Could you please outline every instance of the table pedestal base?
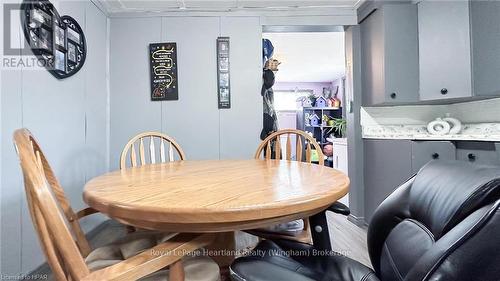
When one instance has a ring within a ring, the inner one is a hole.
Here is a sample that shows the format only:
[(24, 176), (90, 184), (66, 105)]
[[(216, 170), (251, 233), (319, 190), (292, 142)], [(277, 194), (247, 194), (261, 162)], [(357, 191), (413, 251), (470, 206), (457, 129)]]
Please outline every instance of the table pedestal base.
[(235, 258), (236, 252), (236, 241), (235, 232), (224, 232), (222, 233), (218, 233), (213, 243), (206, 247), (210, 257), (219, 265), (221, 274), (221, 281), (230, 280), (229, 275), (229, 267)]

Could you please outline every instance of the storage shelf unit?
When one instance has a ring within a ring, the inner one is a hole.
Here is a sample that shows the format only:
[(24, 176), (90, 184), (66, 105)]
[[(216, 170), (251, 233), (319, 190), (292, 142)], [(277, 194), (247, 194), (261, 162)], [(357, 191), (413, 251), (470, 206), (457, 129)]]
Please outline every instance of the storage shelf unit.
[[(305, 124), (305, 117), (306, 113), (313, 114), (317, 114), (321, 119), (323, 115), (326, 115), (335, 118), (342, 118), (342, 107), (337, 108), (335, 107), (322, 107), (324, 108), (316, 107), (304, 107), (297, 110), (297, 129), (312, 133), (313, 136), (322, 148), (327, 144), (326, 137), (333, 133), (332, 126), (324, 125), (313, 125), (315, 126)], [(325, 165), (332, 167), (332, 162), (330, 159), (326, 159)]]

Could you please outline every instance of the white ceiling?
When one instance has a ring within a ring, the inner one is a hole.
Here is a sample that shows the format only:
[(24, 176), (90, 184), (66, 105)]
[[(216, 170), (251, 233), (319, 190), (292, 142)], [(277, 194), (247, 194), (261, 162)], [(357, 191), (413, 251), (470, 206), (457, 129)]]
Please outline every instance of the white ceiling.
[(276, 82), (330, 82), (344, 76), (345, 68), (344, 32), (319, 32), (317, 33), (267, 33), (263, 34), (264, 38), (270, 39), (274, 47), (274, 53), (273, 57), (282, 62), (276, 75)]
[(300, 1), (278, 0), (267, 1), (263, 0), (196, 0), (144, 0), (140, 1), (134, 0), (93, 0), (99, 2), (107, 11), (110, 14), (133, 13), (149, 13), (182, 12), (219, 12), (242, 11), (286, 11), (318, 9), (344, 9), (355, 10), (365, 0), (314, 0)]

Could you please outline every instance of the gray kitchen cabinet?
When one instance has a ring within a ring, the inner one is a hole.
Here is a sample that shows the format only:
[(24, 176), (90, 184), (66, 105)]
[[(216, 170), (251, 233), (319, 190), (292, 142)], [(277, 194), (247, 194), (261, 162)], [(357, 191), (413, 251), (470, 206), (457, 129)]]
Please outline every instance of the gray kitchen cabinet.
[(493, 165), (500, 165), (500, 143), (472, 141), (420, 141), (385, 139), (364, 139), (364, 185), (365, 189), (364, 200), (365, 211), (364, 216), (366, 222), (369, 223), (376, 209), (395, 189), (420, 170), (420, 168), (433, 159), (448, 160), (460, 160), (478, 164)]
[(412, 143), (410, 140), (386, 140), (364, 139), (364, 174), (365, 196), (364, 200), (365, 212), (365, 221), (369, 223), (375, 210), (385, 198), (393, 192), (396, 188), (407, 180), (412, 174), (412, 163), (411, 159)]
[(368, 16), (360, 23), (361, 41), (361, 58), (363, 67), (362, 78), (363, 92), (362, 103), (365, 106), (405, 103), (418, 101), (418, 53), (417, 6), (409, 3), (398, 4), (385, 4), (379, 7)]
[(496, 1), (422, 1), (417, 4), (418, 8), (419, 77), (419, 87), (420, 99), (424, 101), (432, 100), (465, 98), (487, 96), (498, 96), (500, 92), (500, 86), (497, 79), (500, 68), (500, 57), (497, 52), (500, 47), (500, 2)]
[(469, 19), (469, 6), (467, 1), (423, 1), (418, 3), (419, 62), (420, 68), (420, 96), (421, 100), (432, 100), (448, 98), (455, 98), (470, 97), (472, 94), (470, 38)]
[(460, 141), (456, 143), (457, 150), (456, 151), (456, 158), (459, 160), (467, 161), (472, 163), (488, 165), (500, 165), (500, 143), (486, 142)]
[(448, 141), (412, 141), (411, 149), (412, 159), (412, 172), (417, 173), (424, 165), (430, 161), (435, 159), (448, 160), (455, 160), (456, 156), (456, 150), (455, 146), (452, 142)]
[(499, 53), (500, 47), (500, 1), (470, 1), (470, 24), (471, 32), (473, 87), (473, 92), (475, 96), (500, 96), (500, 85), (498, 78), (500, 71), (500, 57)]

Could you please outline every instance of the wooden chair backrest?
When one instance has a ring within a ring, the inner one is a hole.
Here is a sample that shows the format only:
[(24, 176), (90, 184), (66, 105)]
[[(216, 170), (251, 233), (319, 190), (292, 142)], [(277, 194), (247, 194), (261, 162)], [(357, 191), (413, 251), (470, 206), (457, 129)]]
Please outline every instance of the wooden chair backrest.
[[(285, 129), (274, 132), (260, 143), (255, 154), (255, 159), (260, 159), (262, 154), (265, 159), (274, 159), (281, 160), (282, 156), (281, 141), (280, 142), (282, 136), (286, 135), (285, 158), (287, 160), (292, 160), (292, 144), (291, 135), (296, 135), (296, 161), (302, 161), (303, 145), (302, 139), (305, 139), (305, 162), (311, 163), (311, 145), (314, 147), (318, 154), (318, 161), (320, 165), (324, 165), (324, 156), (321, 147), (316, 140), (305, 132), (300, 130), (289, 129)], [(272, 154), (271, 146), (273, 142), (275, 143), (274, 158)]]
[(19, 157), (24, 179), (25, 190), (27, 198), (28, 207), (43, 250), (56, 280), (79, 280), (89, 274), (89, 270), (83, 259), (90, 253), (90, 247), (78, 222), (76, 214), (71, 207), (67, 198), (37, 142), (27, 129), (19, 129), (14, 132), (14, 143)]
[[(185, 155), (181, 147), (174, 139), (167, 135), (157, 132), (145, 132), (137, 135), (130, 140), (125, 146), (121, 154), (120, 163), (120, 169), (126, 168), (128, 158), (132, 167), (138, 166), (137, 155), (139, 156), (140, 165), (148, 164), (146, 160), (148, 158), (150, 164), (155, 164), (157, 159), (156, 154), (155, 138), (159, 140), (157, 141), (159, 152), (159, 161), (164, 163), (168, 156), (168, 161), (175, 161), (174, 149), (177, 152), (179, 160), (185, 160)], [(149, 144), (145, 146), (145, 138)], [(136, 142), (138, 146), (138, 155), (136, 149)], [(166, 149), (165, 145), (168, 145), (168, 152)], [(146, 150), (150, 151), (146, 155)]]

